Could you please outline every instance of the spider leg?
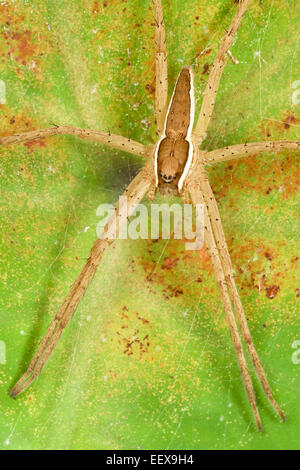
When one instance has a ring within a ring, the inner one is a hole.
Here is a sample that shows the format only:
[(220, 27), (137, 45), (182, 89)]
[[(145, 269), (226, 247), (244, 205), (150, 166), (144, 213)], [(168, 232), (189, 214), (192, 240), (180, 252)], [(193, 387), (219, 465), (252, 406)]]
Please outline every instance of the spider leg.
[(235, 159), (252, 156), (262, 153), (273, 152), (273, 153), (278, 152), (282, 150), (300, 150), (300, 141), (268, 141), (264, 142), (258, 142), (241, 144), (230, 146), (212, 151), (206, 153), (202, 163), (207, 164), (212, 164)]
[(202, 169), (202, 173), (199, 180), (201, 189), (208, 212), (209, 215), (214, 236), (219, 253), (224, 274), (230, 295), (232, 299), (237, 316), (248, 351), (263, 388), (271, 404), (283, 420), (285, 420), (285, 415), (277, 403), (274, 398), (264, 370), (253, 342), (244, 311), (236, 286), (234, 278), (232, 265), (224, 233), (218, 208), (215, 198), (204, 169)]
[[(24, 391), (39, 375), (58, 342), (64, 329), (67, 325), (75, 312), (79, 302), (86, 291), (99, 265), (105, 250), (113, 241), (115, 230), (119, 230), (121, 226), (121, 222), (125, 223), (124, 213), (128, 218), (132, 214), (136, 206), (141, 200), (148, 190), (152, 180), (149, 178), (150, 162), (148, 162), (128, 186), (123, 195), (127, 197), (127, 215), (124, 211), (124, 207), (117, 204), (115, 213), (109, 219), (103, 231), (110, 234), (110, 238), (98, 238), (92, 248), (87, 262), (71, 288), (59, 310), (52, 322), (37, 351), (29, 365), (27, 370), (11, 391), (11, 395), (15, 397)], [(119, 227), (116, 228), (116, 216), (119, 217)]]
[(8, 145), (16, 143), (20, 143), (62, 134), (69, 135), (75, 135), (81, 138), (97, 142), (140, 156), (147, 157), (152, 147), (144, 145), (131, 139), (121, 136), (109, 133), (106, 133), (89, 129), (85, 129), (69, 126), (56, 126), (54, 127), (26, 132), (0, 138), (0, 145)]
[(198, 120), (193, 132), (193, 138), (196, 145), (200, 145), (205, 138), (207, 129), (210, 123), (212, 117), (218, 89), (221, 77), (225, 66), (227, 53), (232, 44), (236, 32), (249, 5), (251, 0), (240, 0), (239, 3), (238, 8), (229, 28), (223, 38), (218, 52), (212, 66), (204, 93), (202, 104)]
[[(205, 207), (205, 239), (206, 249), (211, 261), (220, 292), (230, 332), (236, 352), (239, 364), (249, 400), (258, 429), (261, 431), (262, 427), (258, 410), (256, 404), (256, 400), (252, 382), (249, 372), (237, 326), (229, 296), (227, 289), (225, 277), (219, 255), (206, 206)], [(204, 204), (204, 201), (199, 182), (194, 182), (189, 185), (189, 189), (194, 207), (198, 204)]]
[(158, 135), (161, 135), (164, 126), (164, 122), (167, 109), (168, 89), (167, 60), (167, 54), (165, 42), (165, 30), (161, 0), (154, 0), (155, 18), (155, 32), (156, 54), (156, 77), (155, 100), (155, 110), (157, 126), (157, 131)]

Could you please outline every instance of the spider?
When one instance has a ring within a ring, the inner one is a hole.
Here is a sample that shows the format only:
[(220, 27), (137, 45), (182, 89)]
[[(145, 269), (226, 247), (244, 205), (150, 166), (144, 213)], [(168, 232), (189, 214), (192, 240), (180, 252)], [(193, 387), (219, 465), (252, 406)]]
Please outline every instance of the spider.
[[(250, 0), (239, 0), (235, 15), (223, 38), (210, 72), (204, 93), (198, 120), (194, 127), (194, 96), (193, 73), (191, 67), (184, 67), (179, 74), (169, 105), (168, 106), (168, 93), (167, 54), (165, 43), (165, 33), (161, 0), (153, 0), (155, 16), (156, 70), (155, 109), (158, 139), (155, 145), (147, 146), (119, 135), (69, 126), (59, 126), (7, 136), (0, 139), (0, 145), (10, 145), (61, 134), (71, 134), (106, 145), (146, 158), (146, 163), (124, 192), (128, 201), (128, 216), (132, 215), (136, 206), (146, 194), (151, 202), (157, 191), (163, 194), (174, 194), (182, 198), (183, 202), (190, 202), (194, 205), (204, 204), (205, 245), (218, 285), (228, 325), (248, 397), (258, 429), (262, 428), (251, 377), (248, 369), (238, 325), (261, 384), (271, 404), (280, 417), (285, 421), (285, 415), (274, 398), (261, 362), (255, 349), (235, 282), (232, 265), (221, 222), (218, 207), (205, 170), (205, 165), (258, 154), (264, 152), (272, 152), (286, 149), (299, 151), (300, 141), (270, 141), (239, 144), (207, 152), (200, 147), (205, 139), (207, 130), (212, 118), (217, 92), (228, 54), (237, 30), (250, 4)], [(11, 394), (14, 398), (21, 393), (38, 377), (74, 313), (101, 261), (104, 252), (113, 240), (106, 238), (98, 238), (92, 248), (88, 260), (72, 286), (36, 352), (25, 373), (12, 389)], [(110, 217), (104, 229), (108, 233), (112, 228), (114, 217)], [(117, 204), (115, 214), (120, 214), (121, 207)]]

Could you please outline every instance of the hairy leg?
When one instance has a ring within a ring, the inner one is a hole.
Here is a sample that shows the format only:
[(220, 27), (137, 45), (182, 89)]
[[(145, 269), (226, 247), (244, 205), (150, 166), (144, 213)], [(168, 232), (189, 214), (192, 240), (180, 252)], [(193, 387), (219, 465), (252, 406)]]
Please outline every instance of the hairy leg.
[[(51, 324), (28, 368), (26, 372), (13, 388), (11, 392), (11, 396), (15, 397), (24, 391), (39, 375), (58, 342), (64, 329), (67, 325), (75, 312), (79, 302), (86, 291), (99, 265), (105, 250), (113, 241), (113, 236), (116, 229), (115, 220), (117, 215), (123, 223), (132, 214), (136, 206), (141, 200), (149, 189), (150, 183), (149, 173), (150, 163), (149, 161), (129, 185), (123, 194), (127, 199), (127, 212), (124, 219), (124, 207), (116, 206), (116, 212), (111, 216), (103, 231), (110, 234), (111, 238), (98, 238), (92, 248), (87, 262), (76, 280), (73, 284), (68, 294)], [(118, 233), (119, 226), (116, 233)]]
[(148, 157), (150, 152), (151, 152), (152, 146), (147, 146), (128, 138), (117, 135), (89, 129), (85, 129), (69, 126), (57, 126), (50, 128), (30, 131), (9, 136), (0, 137), (0, 145), (9, 145), (17, 143), (21, 143), (34, 140), (62, 134), (69, 135), (75, 135), (81, 138), (110, 146), (139, 156)]
[(212, 164), (255, 155), (262, 153), (272, 152), (273, 153), (278, 152), (283, 150), (287, 150), (300, 151), (300, 141), (268, 141), (264, 142), (257, 142), (241, 144), (229, 146), (222, 148), (206, 153), (202, 163), (207, 164)]
[(161, 0), (154, 0), (155, 16), (155, 31), (156, 53), (156, 78), (155, 101), (155, 110), (157, 126), (157, 132), (159, 136), (162, 132), (167, 109), (168, 89), (167, 60), (167, 54), (165, 42), (165, 32), (162, 8)]
[[(244, 354), (242, 345), (227, 289), (226, 282), (224, 275), (223, 270), (215, 240), (206, 206), (205, 207), (205, 241), (207, 252), (211, 260), (214, 272), (218, 285), (230, 332), (237, 356), (248, 397), (258, 429), (262, 431), (261, 421), (256, 404), (256, 400), (252, 382)], [(199, 182), (193, 181), (189, 184), (189, 189), (193, 204), (204, 204), (204, 199), (200, 187)]]
[(249, 5), (251, 0), (240, 0), (239, 3), (238, 8), (229, 28), (223, 38), (218, 52), (213, 64), (204, 93), (202, 104), (198, 120), (193, 132), (193, 139), (196, 145), (200, 145), (203, 140), (205, 139), (206, 133), (212, 117), (218, 89), (221, 77), (225, 66), (227, 53), (232, 44), (236, 32)]
[(282, 419), (285, 419), (285, 415), (277, 403), (274, 398), (264, 370), (254, 345), (240, 298), (236, 286), (234, 278), (232, 265), (224, 233), (218, 208), (215, 198), (204, 169), (203, 167), (201, 173), (199, 180), (201, 189), (210, 219), (213, 232), (222, 265), (223, 271), (230, 295), (232, 299), (237, 316), (248, 351), (263, 388), (271, 404)]

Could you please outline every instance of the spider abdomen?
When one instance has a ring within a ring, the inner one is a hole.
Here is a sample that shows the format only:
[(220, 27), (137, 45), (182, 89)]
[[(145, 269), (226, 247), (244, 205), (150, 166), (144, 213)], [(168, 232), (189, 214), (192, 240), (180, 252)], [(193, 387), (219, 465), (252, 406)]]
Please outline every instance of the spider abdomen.
[(179, 74), (172, 98), (171, 99), (165, 122), (165, 132), (166, 136), (174, 139), (187, 137), (190, 125), (191, 119), (192, 98), (191, 94), (192, 88), (192, 78), (191, 69), (187, 68), (183, 68)]

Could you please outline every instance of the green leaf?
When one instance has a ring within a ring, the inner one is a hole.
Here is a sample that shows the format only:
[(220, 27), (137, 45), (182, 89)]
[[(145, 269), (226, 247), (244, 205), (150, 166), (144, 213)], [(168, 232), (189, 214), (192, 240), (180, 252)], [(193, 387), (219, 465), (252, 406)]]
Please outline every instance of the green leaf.
[[(250, 365), (264, 428), (261, 434), (256, 430), (222, 308), (219, 292), (206, 253), (186, 251), (181, 240), (126, 240), (117, 242), (107, 250), (98, 272), (38, 381), (14, 401), (8, 392), (24, 372), (50, 322), (87, 257), (96, 236), (96, 208), (103, 203), (114, 203), (143, 163), (136, 157), (69, 136), (57, 136), (43, 141), (1, 148), (0, 180), (1, 184), (0, 351), (0, 448), (11, 449), (299, 449), (299, 411), (300, 365), (295, 361), (295, 341), (300, 339), (299, 233), (300, 229), (299, 183), (300, 179), (299, 152), (268, 154), (209, 167), (209, 177), (219, 205), (239, 289), (256, 346), (277, 399), (287, 414), (287, 423), (281, 423), (268, 403)], [(150, 0), (79, 1), (35, 0), (1, 1), (0, 123), (2, 135), (46, 127), (52, 123), (88, 127), (125, 135), (148, 145), (155, 142), (154, 104), (155, 60), (153, 5)], [(298, 1), (254, 0), (243, 21), (231, 51), (238, 64), (228, 58), (217, 99), (214, 118), (203, 146), (207, 150), (248, 141), (299, 139), (300, 113), (299, 95), (300, 65), (299, 35), (300, 9)], [(235, 12), (235, 1), (167, 0), (163, 2), (167, 39), (170, 95), (180, 68), (190, 64), (194, 67), (198, 113), (208, 73), (223, 34)]]

